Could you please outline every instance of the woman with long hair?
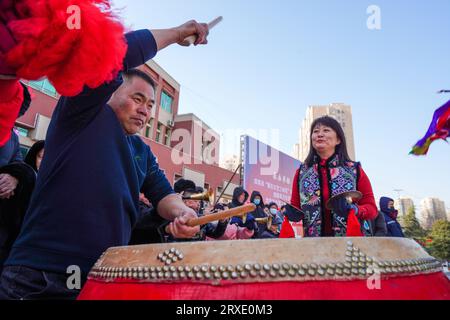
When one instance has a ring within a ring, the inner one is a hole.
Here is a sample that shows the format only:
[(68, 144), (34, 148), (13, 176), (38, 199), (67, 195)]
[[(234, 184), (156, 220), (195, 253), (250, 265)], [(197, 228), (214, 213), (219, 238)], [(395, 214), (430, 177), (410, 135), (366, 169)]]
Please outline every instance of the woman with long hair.
[[(302, 210), (304, 231), (306, 237), (328, 237), (365, 236), (371, 235), (369, 221), (375, 218), (377, 214), (377, 209), (370, 181), (358, 162), (352, 161), (348, 154), (344, 131), (341, 126), (334, 118), (326, 116), (317, 119), (312, 123), (310, 137), (310, 149), (307, 158), (297, 171), (294, 178), (293, 189), (291, 200), (293, 206)], [(360, 191), (363, 196), (359, 201), (350, 205), (344, 197), (334, 202), (332, 211), (326, 208), (326, 204), (331, 197), (347, 191)]]

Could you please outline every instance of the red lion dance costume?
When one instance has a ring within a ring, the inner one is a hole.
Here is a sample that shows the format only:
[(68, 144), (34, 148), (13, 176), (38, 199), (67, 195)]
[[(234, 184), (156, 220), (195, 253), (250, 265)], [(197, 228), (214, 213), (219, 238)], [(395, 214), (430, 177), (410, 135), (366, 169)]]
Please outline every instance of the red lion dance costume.
[[(112, 11), (108, 0), (0, 0), (0, 148), (7, 142), (20, 110), (30, 104), (29, 95), (25, 86), (20, 83), (19, 79), (36, 80), (46, 77), (61, 95), (72, 96), (79, 94), (85, 86), (93, 88), (113, 79), (121, 69), (127, 47), (123, 36), (124, 28)], [(79, 23), (72, 26), (70, 20), (78, 18)]]

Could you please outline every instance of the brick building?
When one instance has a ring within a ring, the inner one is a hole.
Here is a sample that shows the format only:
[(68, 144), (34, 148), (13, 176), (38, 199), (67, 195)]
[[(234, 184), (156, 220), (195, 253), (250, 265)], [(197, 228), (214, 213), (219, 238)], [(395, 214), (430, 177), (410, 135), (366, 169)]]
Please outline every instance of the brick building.
[[(234, 173), (219, 167), (219, 157), (220, 139), (219, 135), (194, 114), (178, 115), (178, 109), (180, 94), (180, 84), (175, 80), (157, 64), (151, 60), (139, 68), (149, 74), (156, 84), (156, 103), (153, 109), (151, 118), (140, 134), (144, 142), (149, 145), (157, 158), (160, 166), (172, 184), (180, 178), (192, 179), (198, 186), (212, 189), (214, 193), (214, 199), (221, 193)], [(47, 129), (59, 96), (51, 84), (45, 79), (41, 81), (24, 82), (30, 89), (32, 96), (32, 103), (27, 113), (16, 121), (16, 128), (19, 132), (22, 151), (25, 153), (35, 141), (45, 139)], [(238, 173), (233, 179), (223, 196), (224, 200), (230, 200), (233, 191), (240, 181)]]

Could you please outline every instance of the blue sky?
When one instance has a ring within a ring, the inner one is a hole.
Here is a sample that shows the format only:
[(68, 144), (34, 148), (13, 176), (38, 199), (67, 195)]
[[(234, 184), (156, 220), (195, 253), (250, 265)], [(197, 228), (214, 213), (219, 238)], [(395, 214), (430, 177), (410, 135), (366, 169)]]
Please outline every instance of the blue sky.
[[(421, 198), (430, 196), (439, 197), (450, 209), (450, 170), (448, 166), (450, 155), (450, 146), (442, 140), (433, 144), (428, 156), (419, 158), (408, 155), (411, 146), (426, 133), (434, 110), (450, 99), (450, 95), (436, 95), (437, 90), (450, 88), (450, 1), (439, 0), (427, 1), (397, 1), (280, 0), (169, 0), (159, 1), (137, 0), (114, 0), (115, 7), (123, 8), (121, 15), (131, 29), (147, 28), (152, 29), (176, 26), (192, 18), (201, 21), (209, 21), (222, 14), (224, 21), (211, 32), (209, 46), (193, 48), (169, 47), (154, 59), (181, 84), (180, 113), (193, 112), (221, 134), (231, 129), (280, 129), (279, 150), (289, 154), (297, 141), (299, 127), (309, 105), (343, 102), (352, 106), (357, 160), (361, 162), (372, 183), (376, 198), (385, 195), (396, 197), (395, 189), (403, 189), (402, 196), (412, 196), (417, 207)], [(369, 16), (366, 11), (370, 5), (377, 5), (381, 11), (381, 30), (369, 30), (365, 24)]]

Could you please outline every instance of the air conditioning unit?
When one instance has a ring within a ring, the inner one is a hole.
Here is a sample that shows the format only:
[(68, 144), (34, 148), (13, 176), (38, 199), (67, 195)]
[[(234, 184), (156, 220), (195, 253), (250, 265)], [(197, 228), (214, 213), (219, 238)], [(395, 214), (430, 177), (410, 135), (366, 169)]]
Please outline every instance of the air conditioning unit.
[(173, 127), (174, 125), (174, 121), (172, 120), (168, 120), (167, 125), (169, 127)]

